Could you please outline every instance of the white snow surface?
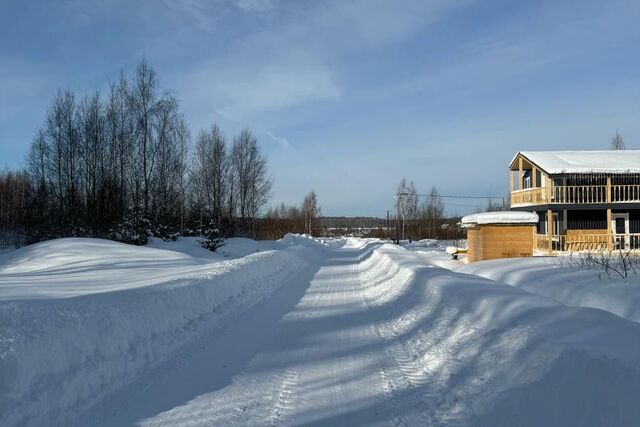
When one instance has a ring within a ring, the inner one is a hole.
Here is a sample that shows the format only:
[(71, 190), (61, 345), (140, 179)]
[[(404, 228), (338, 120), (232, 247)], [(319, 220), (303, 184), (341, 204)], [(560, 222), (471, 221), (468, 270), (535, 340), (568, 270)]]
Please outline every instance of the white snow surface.
[[(640, 173), (640, 150), (596, 150), (592, 151), (523, 151), (519, 152), (549, 174), (588, 173)], [(517, 153), (512, 162), (517, 157)]]
[(539, 219), (538, 215), (534, 212), (508, 211), (495, 211), (493, 212), (485, 212), (477, 213), (465, 216), (461, 219), (461, 222), (464, 227), (472, 227), (477, 225), (498, 224), (536, 224)]
[[(0, 257), (0, 404), (0, 425), (25, 424), (29, 425), (66, 424), (74, 413), (98, 400), (113, 388), (126, 383), (130, 376), (161, 362), (203, 330), (222, 323), (270, 294), (292, 275), (308, 267), (311, 260), (322, 256), (322, 249), (311, 250), (306, 248), (314, 244), (323, 249), (323, 244), (302, 238), (269, 243), (280, 250), (270, 250), (227, 261), (219, 255), (201, 252), (198, 259), (186, 253), (199, 252), (194, 242), (184, 241), (176, 245), (177, 251), (128, 245), (97, 239), (72, 238), (55, 240), (29, 246)], [(296, 241), (304, 242), (307, 247), (296, 245)], [(150, 246), (166, 246), (157, 241)]]
[(568, 260), (551, 257), (533, 257), (529, 258), (506, 259), (483, 261), (465, 265), (455, 271), (477, 275), (514, 286), (536, 294), (550, 297), (566, 305), (599, 308), (636, 322), (640, 322), (640, 277), (631, 274), (629, 278), (625, 280), (614, 275), (610, 277), (603, 270), (585, 270), (570, 264)]
[[(567, 426), (635, 425), (640, 416), (640, 324), (598, 309), (569, 306), (512, 286), (426, 264), (425, 257), (381, 241), (357, 239), (323, 241), (291, 235), (282, 241), (257, 244), (276, 248), (233, 260), (215, 260), (193, 275), (141, 287), (62, 298), (56, 296), (0, 301), (0, 425), (207, 425), (318, 425)], [(9, 274), (35, 274), (30, 267)], [(55, 269), (68, 270), (63, 263), (55, 263)], [(97, 256), (94, 262), (109, 273)], [(78, 257), (72, 261), (92, 268)]]

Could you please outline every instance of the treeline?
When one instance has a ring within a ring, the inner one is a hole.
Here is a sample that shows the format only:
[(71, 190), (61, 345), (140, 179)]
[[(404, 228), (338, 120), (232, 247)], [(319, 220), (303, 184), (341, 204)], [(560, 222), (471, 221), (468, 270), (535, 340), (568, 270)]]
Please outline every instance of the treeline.
[(447, 240), (464, 238), (464, 233), (458, 224), (459, 218), (446, 218), (443, 199), (436, 188), (432, 187), (428, 194), (419, 194), (413, 181), (408, 182), (404, 177), (398, 185), (396, 195), (395, 238), (414, 240), (429, 238)]
[(315, 235), (320, 235), (318, 226), (321, 209), (318, 204), (317, 197), (315, 191), (311, 191), (305, 197), (300, 206), (282, 204), (276, 207), (270, 208), (266, 213), (262, 222), (261, 233), (261, 237), (267, 239), (277, 239), (287, 233), (293, 233)]
[(251, 131), (246, 129), (228, 141), (217, 126), (199, 132), (192, 147), (190, 133), (175, 96), (160, 86), (155, 70), (144, 60), (139, 63), (132, 78), (121, 77), (111, 85), (106, 96), (98, 92), (80, 98), (70, 91), (59, 91), (51, 102), (43, 123), (37, 131), (26, 158), (24, 170), (0, 172), (0, 231), (15, 230), (24, 234), (29, 242), (64, 236), (99, 236), (142, 245), (150, 235), (165, 237), (176, 234), (236, 235), (258, 237), (258, 217), (268, 202), (272, 183), (268, 173), (267, 161)]
[(387, 226), (387, 218), (365, 217), (328, 217), (324, 216), (319, 221), (319, 226), (322, 228), (343, 228), (347, 229), (368, 228), (383, 228)]

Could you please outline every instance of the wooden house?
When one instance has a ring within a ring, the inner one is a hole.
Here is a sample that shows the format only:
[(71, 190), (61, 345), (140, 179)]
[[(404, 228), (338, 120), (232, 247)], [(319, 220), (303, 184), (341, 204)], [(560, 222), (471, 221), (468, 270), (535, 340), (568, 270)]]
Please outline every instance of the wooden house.
[(463, 217), (460, 224), (467, 229), (467, 262), (473, 262), (494, 259), (504, 258), (525, 257), (533, 255), (533, 242), (536, 226), (539, 220), (538, 215), (531, 212), (506, 211), (508, 212), (487, 212), (470, 215)]
[(517, 153), (510, 164), (510, 195), (511, 211), (535, 211), (539, 217), (533, 241), (534, 250), (547, 253), (561, 252), (616, 250), (640, 250), (640, 150), (623, 150), (619, 151), (525, 151)]

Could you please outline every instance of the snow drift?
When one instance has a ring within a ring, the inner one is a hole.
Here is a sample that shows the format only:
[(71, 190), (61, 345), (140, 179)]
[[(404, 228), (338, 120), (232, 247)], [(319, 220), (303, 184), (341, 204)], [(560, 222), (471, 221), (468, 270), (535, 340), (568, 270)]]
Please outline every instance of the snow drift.
[[(205, 263), (187, 254), (151, 248), (141, 248), (93, 239), (61, 239), (21, 249), (0, 259), (0, 326), (0, 424), (63, 424), (78, 412), (125, 383), (138, 373), (161, 362), (205, 328), (217, 327), (271, 293), (287, 279), (323, 254), (295, 244), (299, 239), (276, 244), (282, 249), (255, 253), (239, 259)], [(21, 292), (21, 285), (30, 288)], [(304, 239), (307, 246), (314, 243)]]
[(534, 257), (530, 258), (493, 260), (478, 262), (460, 267), (455, 271), (481, 276), (517, 287), (536, 294), (552, 298), (566, 305), (598, 308), (609, 311), (617, 315), (636, 322), (640, 322), (640, 278), (632, 275), (629, 279), (625, 280), (615, 277), (611, 278), (606, 275), (604, 271), (590, 270), (582, 270), (577, 267), (570, 267), (569, 262), (564, 262), (559, 258)]
[[(361, 275), (370, 285), (367, 292), (370, 310), (380, 311), (383, 319), (377, 326), (380, 335), (388, 344), (399, 373), (394, 389), (404, 391), (407, 397), (398, 399), (408, 425), (567, 426), (635, 425), (640, 417), (640, 406), (636, 404), (640, 391), (640, 326), (601, 310), (567, 307), (551, 299), (535, 295), (510, 286), (424, 264), (417, 255), (387, 244), (371, 252), (361, 266)], [(419, 398), (411, 399), (412, 394), (418, 394)]]

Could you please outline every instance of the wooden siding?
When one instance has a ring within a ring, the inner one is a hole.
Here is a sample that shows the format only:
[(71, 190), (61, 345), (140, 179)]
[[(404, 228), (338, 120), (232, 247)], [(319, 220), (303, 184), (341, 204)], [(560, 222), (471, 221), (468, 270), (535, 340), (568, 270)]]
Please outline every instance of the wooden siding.
[(565, 241), (563, 247), (563, 251), (567, 251), (572, 252), (590, 250), (606, 250), (610, 248), (610, 244), (611, 238), (607, 229), (582, 230), (568, 229), (566, 233)]
[(535, 225), (482, 225), (467, 230), (468, 256), (469, 263), (484, 260), (504, 258), (525, 257), (533, 255), (533, 238), (535, 231)]

